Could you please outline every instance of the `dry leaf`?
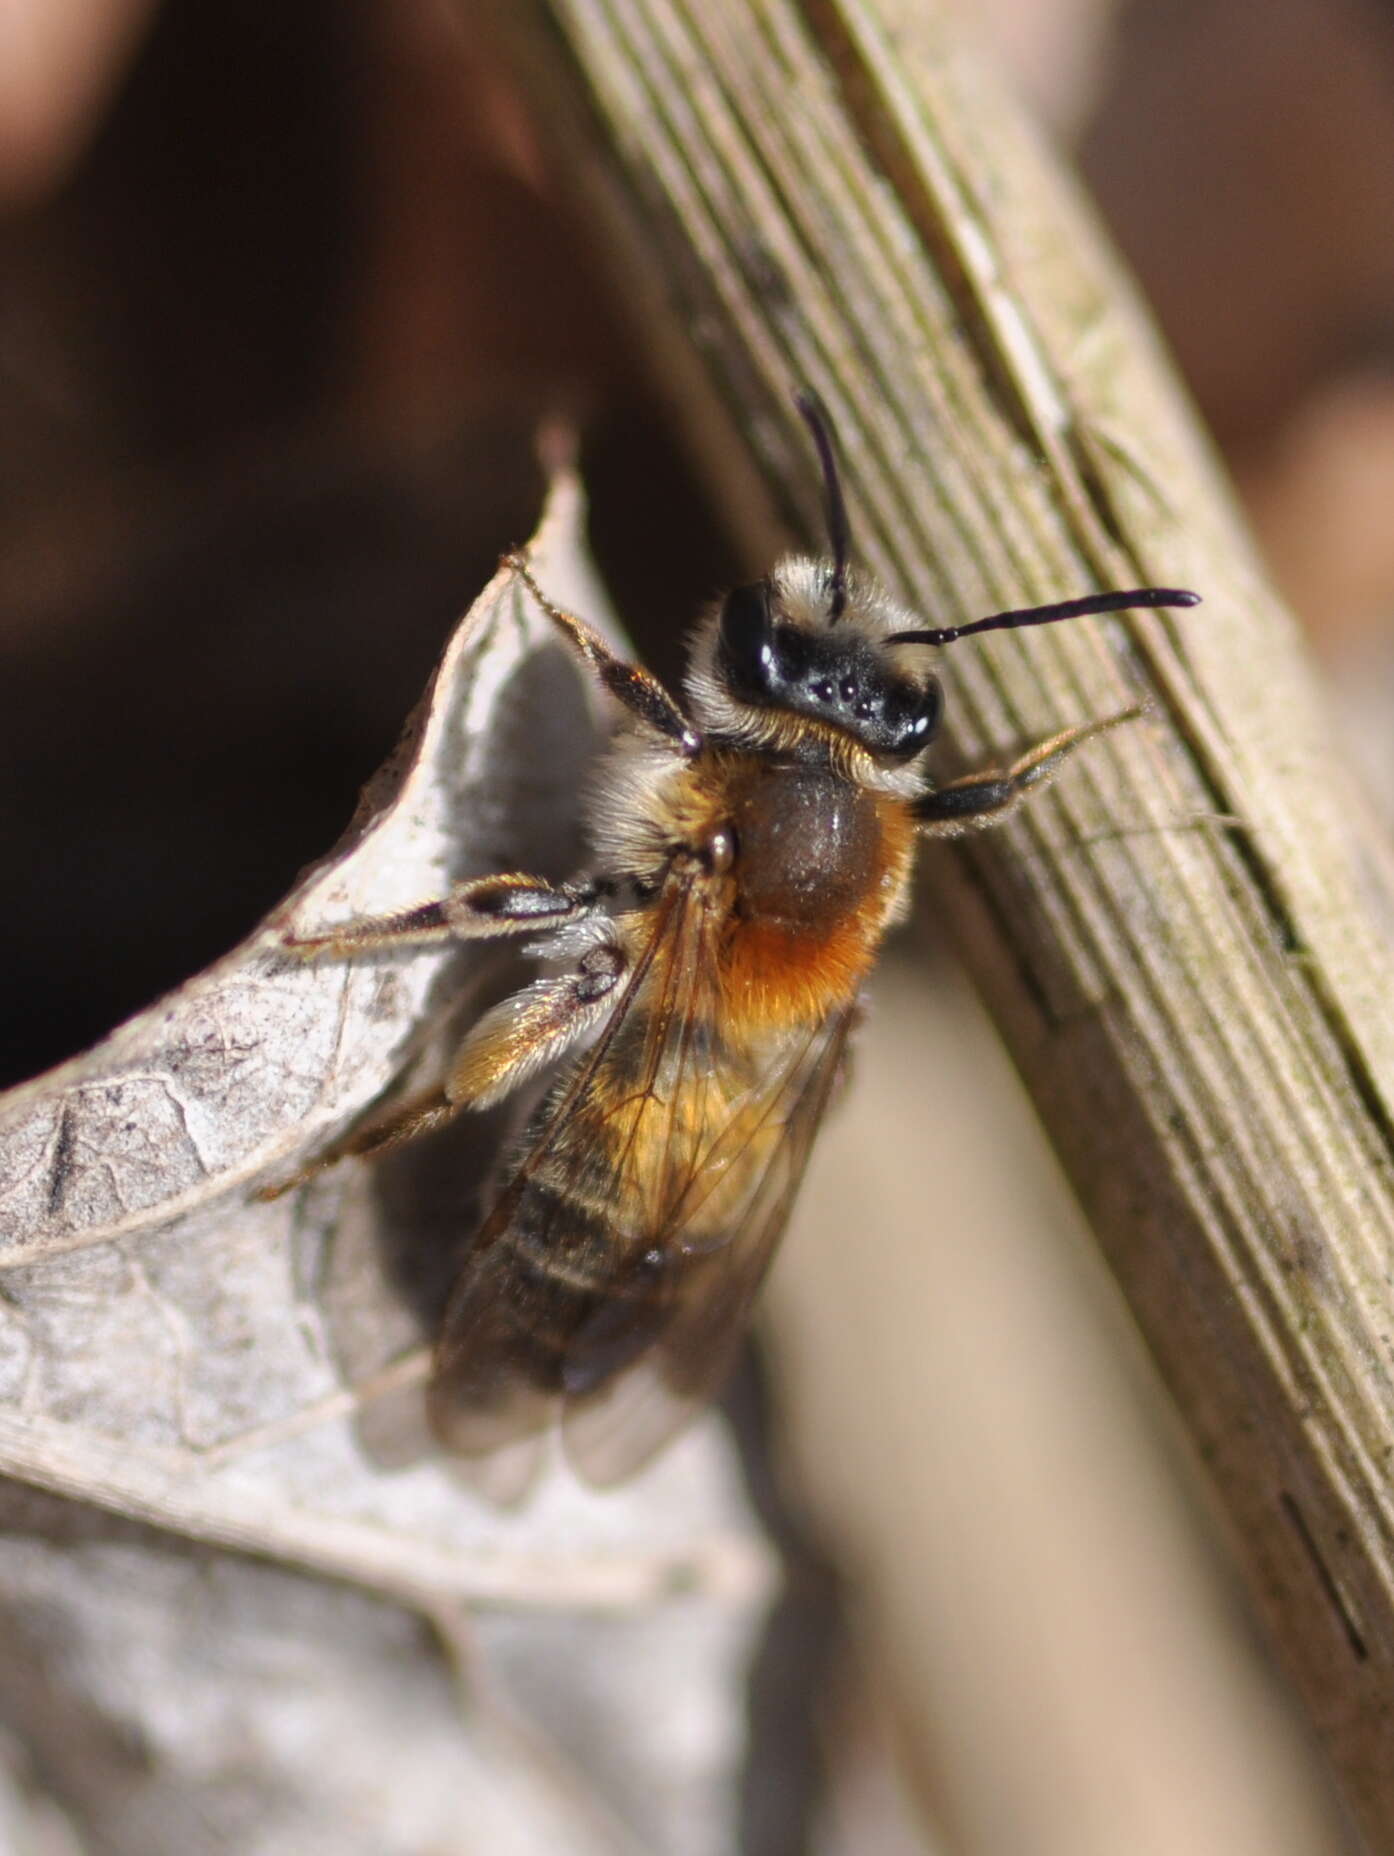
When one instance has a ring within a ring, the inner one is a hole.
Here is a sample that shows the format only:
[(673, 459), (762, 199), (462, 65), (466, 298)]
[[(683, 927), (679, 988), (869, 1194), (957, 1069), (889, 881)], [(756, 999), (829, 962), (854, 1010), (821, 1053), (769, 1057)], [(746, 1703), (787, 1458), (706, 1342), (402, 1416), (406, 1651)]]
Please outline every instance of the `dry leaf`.
[[(771, 1586), (771, 1565), (716, 1421), (699, 1426), (633, 1485), (603, 1496), (580, 1488), (560, 1466), (521, 1512), (498, 1514), (430, 1450), (418, 1421), (419, 1374), (363, 1412), (350, 1389), (419, 1348), (470, 1223), (494, 1130), (475, 1128), (374, 1165), (348, 1161), (270, 1204), (255, 1188), (293, 1175), (414, 1066), (430, 1068), (432, 1024), (490, 984), (486, 952), (425, 950), (344, 961), (288, 959), (279, 937), (441, 896), (454, 878), (518, 866), (561, 875), (575, 857), (578, 796), (597, 731), (586, 683), (512, 577), (501, 572), (462, 622), (402, 750), (370, 791), (346, 840), (243, 947), (75, 1060), (0, 1100), (0, 1573), (10, 1646), (0, 1684), (7, 1719), (75, 1825), (104, 1851), (373, 1851), (717, 1851), (729, 1847), (743, 1715), (742, 1676)], [(538, 577), (555, 598), (595, 619), (605, 608), (580, 540), (580, 487), (563, 473), (532, 548)], [(458, 1654), (472, 1707), (464, 1710), (439, 1642), (404, 1605), (433, 1618)]]

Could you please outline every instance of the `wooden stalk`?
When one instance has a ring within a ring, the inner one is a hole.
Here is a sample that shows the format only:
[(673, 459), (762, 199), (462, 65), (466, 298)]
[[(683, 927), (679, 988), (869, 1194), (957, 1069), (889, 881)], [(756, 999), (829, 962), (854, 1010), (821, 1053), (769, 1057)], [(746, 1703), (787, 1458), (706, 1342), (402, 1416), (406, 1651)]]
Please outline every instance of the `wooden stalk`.
[(944, 854), (937, 891), (1227, 1508), (1255, 1599), (1372, 1843), (1394, 1847), (1394, 1444), (1391, 1109), (1394, 1099), (1394, 895), (1388, 851), (1345, 781), (1297, 634), (1267, 588), (1145, 321), (1089, 216), (1000, 97), (960, 58), (926, 0), (510, 0), (496, 11), (532, 106), (580, 197), (659, 369), (757, 566), (766, 566), (780, 519), (817, 543), (819, 492), (790, 395), (802, 383), (823, 395), (841, 436), (859, 557), (934, 625), (1104, 587), (1154, 582), (1196, 587), (1205, 605), (959, 645), (952, 656), (951, 756), (976, 764), (1068, 723), (1150, 699), (1151, 717), (1109, 737), (1012, 826)]

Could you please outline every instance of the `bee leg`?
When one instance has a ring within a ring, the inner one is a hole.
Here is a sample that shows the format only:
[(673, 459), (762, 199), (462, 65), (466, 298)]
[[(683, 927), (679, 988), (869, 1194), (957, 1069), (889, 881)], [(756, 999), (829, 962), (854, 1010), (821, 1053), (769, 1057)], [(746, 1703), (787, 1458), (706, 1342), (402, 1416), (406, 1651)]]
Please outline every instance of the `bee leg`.
[(300, 1187), (348, 1157), (382, 1153), (446, 1124), (464, 1104), (451, 1104), (444, 1090), (439, 1089), (399, 1104), (386, 1113), (356, 1127), (325, 1148), (295, 1173), (256, 1190), (255, 1200), (269, 1203)]
[[(393, 915), (347, 922), (317, 936), (284, 936), (282, 946), (301, 957), (336, 956), (439, 943), (455, 939), (480, 940), (543, 932), (589, 916), (599, 905), (600, 889), (590, 884), (554, 884), (527, 875), (511, 873), (459, 883), (444, 900), (422, 904)], [(403, 1103), (340, 1138), (292, 1177), (259, 1190), (257, 1198), (271, 1201), (349, 1156), (380, 1152), (423, 1135), (448, 1122), (466, 1103), (448, 1083), (443, 1087)]]
[(490, 1108), (570, 1049), (603, 1020), (612, 1007), (612, 995), (629, 968), (628, 956), (617, 943), (605, 942), (589, 948), (571, 973), (538, 980), (490, 1010), (471, 1028), (456, 1053), (442, 1087), (396, 1106), (337, 1140), (291, 1178), (261, 1189), (255, 1197), (272, 1201), (347, 1157), (379, 1154), (442, 1127), (464, 1110)]
[(914, 802), (913, 812), (925, 836), (954, 836), (996, 824), (1008, 816), (1028, 793), (1047, 782), (1075, 748), (1138, 717), (1146, 710), (1136, 707), (1103, 720), (1063, 731), (1037, 744), (1006, 770), (989, 769), (973, 773), (925, 794)]
[(485, 940), (540, 933), (586, 917), (595, 911), (600, 893), (593, 884), (553, 884), (526, 874), (510, 873), (461, 882), (443, 900), (428, 902), (387, 916), (346, 922), (318, 935), (284, 937), (283, 946), (308, 958), (324, 954), (344, 955), (407, 946), (437, 944), (452, 940)]
[(565, 1054), (605, 1020), (613, 1008), (615, 994), (630, 967), (628, 953), (615, 941), (604, 941), (587, 949), (571, 972), (538, 980), (486, 1012), (467, 1034), (450, 1067), (444, 1091), (453, 1112), (461, 1107), (488, 1108)]
[(505, 563), (522, 580), (540, 607), (603, 684), (639, 722), (663, 737), (677, 752), (690, 759), (701, 750), (702, 738), (679, 704), (650, 673), (616, 656), (589, 625), (553, 604), (537, 584), (522, 552), (505, 556)]
[(609, 998), (628, 965), (621, 948), (607, 943), (588, 949), (573, 972), (533, 982), (486, 1012), (467, 1033), (453, 1057), (442, 1088), (401, 1105), (384, 1117), (354, 1131), (325, 1156), (324, 1164), (345, 1156), (378, 1153), (438, 1129), (466, 1109), (482, 1110), (493, 1106), (577, 1043), (610, 1009)]
[(563, 1055), (609, 1013), (612, 995), (628, 967), (627, 956), (617, 944), (603, 943), (588, 949), (572, 972), (535, 981), (489, 1010), (467, 1033), (452, 1060), (441, 1089), (400, 1106), (387, 1117), (352, 1132), (327, 1159), (378, 1152), (439, 1128), (465, 1109), (488, 1109)]

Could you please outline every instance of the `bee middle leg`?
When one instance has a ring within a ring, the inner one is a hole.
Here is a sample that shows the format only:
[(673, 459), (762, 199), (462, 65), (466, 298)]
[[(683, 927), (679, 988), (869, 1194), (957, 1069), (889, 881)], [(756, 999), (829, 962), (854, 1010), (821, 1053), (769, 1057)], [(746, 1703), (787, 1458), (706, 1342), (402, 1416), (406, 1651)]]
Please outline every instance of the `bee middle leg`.
[(969, 830), (992, 826), (1008, 816), (1031, 791), (1047, 782), (1070, 754), (1087, 742), (1141, 716), (1146, 710), (1137, 707), (1094, 723), (1068, 729), (1038, 743), (1009, 768), (977, 771), (921, 796), (914, 804), (913, 812), (925, 836), (957, 836)]
[(506, 873), (465, 881), (454, 886), (445, 898), (417, 905), (387, 916), (349, 921), (316, 935), (287, 935), (282, 943), (290, 952), (307, 957), (343, 955), (402, 947), (434, 945), (453, 940), (485, 940), (544, 933), (594, 914), (599, 901), (599, 888), (587, 883), (554, 884), (522, 873)]

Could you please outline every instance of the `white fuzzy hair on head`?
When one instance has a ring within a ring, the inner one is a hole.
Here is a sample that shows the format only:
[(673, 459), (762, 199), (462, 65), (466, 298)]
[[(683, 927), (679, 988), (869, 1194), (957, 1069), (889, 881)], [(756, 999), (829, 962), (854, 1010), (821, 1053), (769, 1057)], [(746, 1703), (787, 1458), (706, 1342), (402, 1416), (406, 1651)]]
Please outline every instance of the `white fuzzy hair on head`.
[(911, 629), (919, 622), (918, 617), (892, 598), (875, 578), (850, 567), (845, 574), (846, 602), (836, 622), (829, 619), (832, 566), (828, 560), (805, 556), (789, 556), (779, 562), (768, 576), (772, 603), (782, 619), (806, 629), (857, 632), (876, 643), (894, 631)]

